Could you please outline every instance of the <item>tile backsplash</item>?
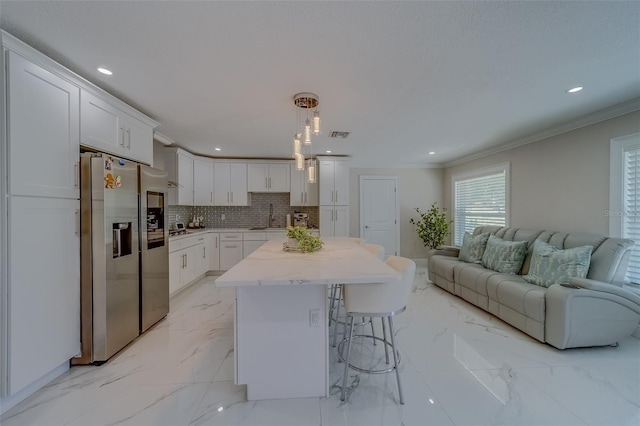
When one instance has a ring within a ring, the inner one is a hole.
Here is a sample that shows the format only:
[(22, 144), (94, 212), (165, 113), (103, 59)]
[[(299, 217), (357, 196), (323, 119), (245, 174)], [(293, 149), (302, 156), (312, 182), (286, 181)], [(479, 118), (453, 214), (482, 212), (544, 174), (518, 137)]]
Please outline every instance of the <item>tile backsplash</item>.
[[(178, 221), (184, 222), (186, 227), (194, 216), (203, 217), (203, 221), (208, 228), (248, 228), (256, 226), (268, 226), (270, 205), (273, 205), (273, 214), (275, 219), (271, 227), (284, 227), (286, 223), (286, 213), (293, 216), (294, 210), (309, 214), (309, 225), (319, 226), (318, 207), (290, 207), (290, 193), (250, 193), (250, 206), (168, 206), (168, 215), (170, 227)], [(176, 221), (176, 213), (181, 218)], [(220, 219), (223, 214), (225, 219)]]

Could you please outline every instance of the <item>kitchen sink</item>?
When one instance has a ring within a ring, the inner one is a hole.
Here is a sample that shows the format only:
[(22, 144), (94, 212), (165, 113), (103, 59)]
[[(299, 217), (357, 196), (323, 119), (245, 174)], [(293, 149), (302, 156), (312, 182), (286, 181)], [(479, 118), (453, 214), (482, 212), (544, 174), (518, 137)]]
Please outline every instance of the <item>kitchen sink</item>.
[(251, 227), (253, 228), (249, 228), (249, 230), (265, 230), (268, 228), (266, 227)]

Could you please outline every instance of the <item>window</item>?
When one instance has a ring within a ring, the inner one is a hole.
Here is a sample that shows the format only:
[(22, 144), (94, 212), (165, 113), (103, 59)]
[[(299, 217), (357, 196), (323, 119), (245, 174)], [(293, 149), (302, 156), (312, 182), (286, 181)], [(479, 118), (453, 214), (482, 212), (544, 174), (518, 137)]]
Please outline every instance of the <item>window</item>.
[(476, 226), (489, 225), (507, 226), (508, 221), (509, 189), (509, 162), (498, 165), (469, 172), (452, 175), (452, 180), (454, 235), (454, 245), (461, 245), (465, 231), (472, 233)]
[(605, 215), (609, 217), (610, 231), (611, 236), (633, 239), (636, 243), (632, 251), (625, 281), (631, 284), (640, 285), (640, 143), (640, 133), (611, 140), (610, 171), (610, 209), (605, 211)]

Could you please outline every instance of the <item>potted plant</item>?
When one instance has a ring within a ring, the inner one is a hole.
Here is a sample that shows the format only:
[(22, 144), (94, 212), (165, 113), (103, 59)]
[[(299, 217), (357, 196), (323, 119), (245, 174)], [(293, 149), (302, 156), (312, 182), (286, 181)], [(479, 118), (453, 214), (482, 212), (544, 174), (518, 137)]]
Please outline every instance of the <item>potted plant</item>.
[(296, 248), (303, 252), (307, 253), (317, 251), (324, 245), (319, 236), (315, 236), (308, 233), (307, 228), (298, 226), (294, 227), (290, 226), (286, 228), (286, 234), (288, 238), (288, 247), (292, 248)]
[(437, 202), (434, 202), (429, 210), (425, 212), (421, 212), (419, 208), (415, 209), (420, 216), (419, 219), (410, 218), (410, 223), (415, 225), (419, 237), (423, 242), (425, 246), (433, 249), (444, 244), (445, 239), (451, 232), (450, 227), (453, 222), (452, 220), (447, 220), (445, 207), (441, 210), (436, 206)]

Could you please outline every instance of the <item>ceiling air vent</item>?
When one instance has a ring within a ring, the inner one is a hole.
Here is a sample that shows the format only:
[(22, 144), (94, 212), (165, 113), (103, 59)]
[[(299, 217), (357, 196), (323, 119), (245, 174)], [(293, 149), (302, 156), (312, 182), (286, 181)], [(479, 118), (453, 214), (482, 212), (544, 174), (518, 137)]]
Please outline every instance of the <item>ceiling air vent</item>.
[(342, 138), (344, 139), (348, 137), (350, 133), (351, 132), (343, 131), (331, 131), (329, 135), (330, 138)]

